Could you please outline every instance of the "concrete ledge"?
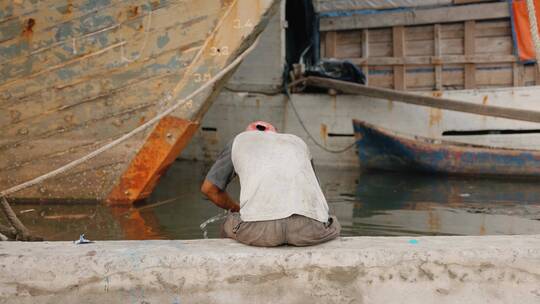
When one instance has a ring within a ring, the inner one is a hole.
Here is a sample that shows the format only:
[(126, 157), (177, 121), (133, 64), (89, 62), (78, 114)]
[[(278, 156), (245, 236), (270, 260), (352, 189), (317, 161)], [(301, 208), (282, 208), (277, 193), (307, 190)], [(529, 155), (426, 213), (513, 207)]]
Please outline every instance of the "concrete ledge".
[(273, 249), (248, 247), (229, 240), (167, 241), (126, 241), (104, 242), (78, 246), (68, 242), (24, 243), (0, 242), (0, 303), (279, 303), (540, 303), (540, 236), (490, 236), (486, 237), (420, 237), (411, 242), (412, 238), (385, 237), (375, 238), (343, 238), (320, 246), (303, 248), (282, 247)]

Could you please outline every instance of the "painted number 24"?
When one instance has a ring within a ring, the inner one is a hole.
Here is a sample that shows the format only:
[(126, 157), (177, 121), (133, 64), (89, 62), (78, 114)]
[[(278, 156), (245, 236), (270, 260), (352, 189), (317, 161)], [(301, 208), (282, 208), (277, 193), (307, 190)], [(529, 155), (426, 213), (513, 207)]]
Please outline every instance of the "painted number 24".
[(239, 19), (235, 19), (234, 22), (233, 28), (236, 29), (248, 28), (252, 28), (254, 26), (250, 19), (246, 20), (248, 21), (243, 22)]

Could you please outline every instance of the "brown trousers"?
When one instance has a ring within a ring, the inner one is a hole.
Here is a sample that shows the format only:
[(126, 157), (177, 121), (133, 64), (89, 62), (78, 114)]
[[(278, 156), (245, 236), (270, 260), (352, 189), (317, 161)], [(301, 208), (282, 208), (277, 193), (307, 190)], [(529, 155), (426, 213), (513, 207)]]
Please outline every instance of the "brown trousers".
[(240, 213), (231, 213), (225, 220), (222, 227), (222, 237), (232, 238), (244, 244), (248, 245), (266, 247), (271, 247), (283, 245), (304, 246), (309, 246), (329, 241), (339, 236), (341, 229), (339, 222), (335, 216), (331, 216), (326, 224), (313, 219), (300, 215), (293, 215), (283, 219), (264, 221), (243, 222), (240, 217)]

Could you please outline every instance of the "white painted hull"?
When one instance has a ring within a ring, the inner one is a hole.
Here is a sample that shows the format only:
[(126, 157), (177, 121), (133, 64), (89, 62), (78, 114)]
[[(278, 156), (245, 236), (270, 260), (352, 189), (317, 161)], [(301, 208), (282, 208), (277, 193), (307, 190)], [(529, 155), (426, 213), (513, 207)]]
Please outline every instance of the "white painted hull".
[[(496, 148), (536, 150), (540, 149), (540, 133), (518, 134), (498, 134), (476, 135), (442, 136), (444, 132), (453, 131), (515, 130), (531, 130), (540, 129), (540, 124), (500, 118), (491, 117), (405, 104), (397, 102), (366, 97), (355, 97), (363, 109), (355, 113), (357, 119), (389, 130), (396, 131), (413, 139), (417, 136), (466, 144), (486, 146)], [(524, 87), (516, 88), (448, 91), (440, 93), (423, 93), (472, 103), (520, 109), (540, 110), (540, 87)], [(355, 98), (351, 96), (344, 96), (340, 98)]]

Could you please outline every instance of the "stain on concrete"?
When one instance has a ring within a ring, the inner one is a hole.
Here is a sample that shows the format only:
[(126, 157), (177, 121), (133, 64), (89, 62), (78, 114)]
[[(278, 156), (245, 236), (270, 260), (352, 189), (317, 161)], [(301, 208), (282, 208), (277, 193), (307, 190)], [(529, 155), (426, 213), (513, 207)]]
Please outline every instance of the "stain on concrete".
[(365, 275), (365, 272), (361, 271), (358, 267), (341, 267), (332, 267), (325, 271), (325, 276), (329, 281), (336, 282), (343, 285), (350, 284), (354, 282), (357, 278)]

